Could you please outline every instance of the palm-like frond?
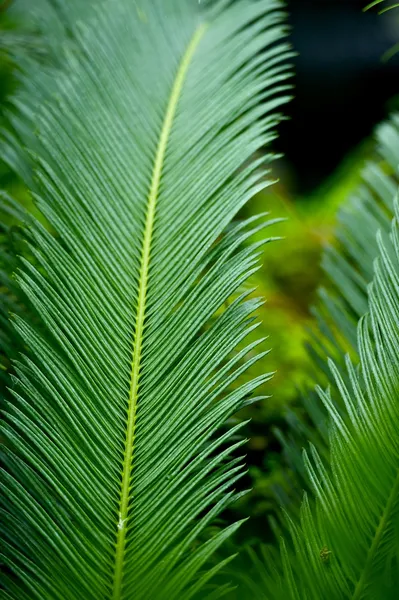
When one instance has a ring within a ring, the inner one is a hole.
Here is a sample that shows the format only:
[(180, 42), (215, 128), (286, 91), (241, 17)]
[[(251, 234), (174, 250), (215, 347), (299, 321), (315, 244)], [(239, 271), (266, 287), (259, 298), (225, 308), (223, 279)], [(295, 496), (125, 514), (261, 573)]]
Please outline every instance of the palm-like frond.
[[(7, 407), (3, 425), (6, 468), (2, 475), (4, 559), (7, 569), (3, 584), (10, 598), (94, 598), (192, 598), (213, 573), (200, 571), (210, 555), (238, 525), (231, 525), (198, 547), (193, 543), (207, 524), (237, 496), (233, 486), (244, 470), (235, 450), (243, 443), (234, 439), (240, 424), (219, 435), (216, 430), (247, 401), (268, 374), (234, 389), (230, 384), (263, 354), (244, 359), (257, 345), (242, 342), (254, 326), (252, 314), (259, 302), (236, 292), (256, 268), (261, 244), (247, 244), (252, 231), (266, 225), (255, 220), (224, 230), (246, 200), (266, 184), (264, 159), (249, 161), (256, 151), (272, 140), (278, 117), (273, 112), (286, 98), (275, 93), (285, 88), (287, 45), (280, 43), (284, 30), (280, 3), (273, 0), (213, 3), (206, 9), (188, 0), (152, 0), (139, 8), (135, 1), (93, 2), (93, 9), (69, 23), (65, 37), (73, 33), (73, 46), (66, 41), (53, 72), (37, 73), (33, 86), (27, 81), (30, 97), (16, 129), (22, 142), (32, 149), (35, 180), (25, 171), (50, 230), (37, 223), (32, 226), (30, 248), (37, 265), (24, 260), (17, 280), (41, 319), (40, 328), (16, 316), (15, 324), (29, 351), (18, 362), (12, 401)], [(237, 297), (223, 313), (219, 309), (234, 292)], [(37, 140), (29, 133), (33, 116)]]
[(324, 343), (320, 344), (320, 340), (313, 340), (319, 343), (320, 367), (327, 350), (339, 359), (345, 349), (349, 348), (353, 353), (357, 353), (357, 340), (356, 329), (358, 320), (368, 310), (367, 288), (373, 277), (373, 263), (379, 252), (375, 234), (379, 229), (389, 234), (393, 213), (393, 201), (397, 188), (397, 166), (399, 158), (399, 117), (395, 114), (390, 121), (377, 128), (376, 137), (378, 146), (375, 159), (367, 164), (362, 173), (363, 183), (340, 212), (338, 219), (337, 239), (338, 248), (333, 246), (326, 249), (322, 259), (323, 268), (331, 284), (331, 290), (320, 289), (320, 308), (314, 311), (324, 338)]
[[(345, 412), (335, 381), (325, 359), (330, 357), (345, 370), (345, 354), (349, 351), (353, 360), (358, 361), (357, 332), (357, 322), (368, 310), (368, 286), (373, 277), (373, 263), (379, 252), (376, 236), (377, 230), (389, 234), (393, 215), (393, 201), (397, 187), (396, 169), (399, 162), (399, 117), (393, 116), (390, 120), (379, 127), (376, 134), (378, 146), (375, 159), (366, 165), (362, 174), (363, 182), (339, 213), (335, 244), (326, 248), (321, 261), (330, 286), (319, 290), (320, 301), (313, 311), (317, 320), (319, 336), (313, 335), (309, 348), (314, 364), (313, 378), (323, 385), (328, 381), (338, 410)], [(280, 435), (288, 463), (294, 472), (300, 475), (299, 489), (310, 483), (302, 459), (302, 449), (310, 440), (327, 459), (329, 442), (328, 427), (328, 414), (318, 394), (310, 392), (302, 396), (304, 418), (292, 413), (289, 414), (290, 431), (288, 436)]]
[[(396, 598), (398, 586), (399, 476), (399, 406), (397, 400), (399, 381), (399, 355), (397, 349), (399, 309), (399, 249), (398, 204), (393, 202), (394, 180), (376, 165), (369, 165), (364, 173), (367, 184), (345, 214), (344, 255), (332, 254), (334, 261), (326, 261), (335, 284), (342, 294), (341, 312), (335, 312), (330, 320), (338, 332), (340, 324), (352, 322), (358, 311), (366, 308), (369, 315), (359, 320), (355, 348), (359, 363), (356, 367), (348, 355), (339, 368), (330, 359), (331, 386), (327, 391), (317, 390), (328, 421), (329, 447), (329, 461), (322, 460), (318, 449), (312, 443), (308, 452), (304, 451), (304, 465), (312, 492), (311, 497), (305, 494), (298, 521), (287, 516), (291, 542), (282, 541), (281, 562), (276, 561), (274, 573), (262, 571), (262, 597), (277, 599), (382, 599)], [(381, 154), (388, 163), (396, 166), (398, 162), (398, 122), (396, 118), (380, 129)], [(395, 219), (391, 227), (390, 216), (394, 211)], [(358, 285), (358, 294), (353, 294), (354, 284)]]
[[(360, 322), (358, 331), (361, 360), (361, 375), (357, 373), (349, 359), (347, 359), (347, 371), (351, 384), (347, 387), (332, 363), (331, 368), (342, 396), (349, 419), (347, 423), (336, 409), (328, 393), (320, 392), (332, 422), (330, 433), (331, 457), (330, 474), (320, 460), (315, 448), (311, 447), (310, 458), (305, 452), (305, 460), (316, 497), (316, 510), (312, 511), (306, 496), (301, 511), (301, 524), (289, 524), (296, 554), (290, 554), (283, 545), (284, 580), (275, 598), (386, 598), (397, 597), (397, 534), (399, 522), (397, 502), (399, 486), (398, 466), (399, 462), (398, 443), (399, 420), (397, 399), (398, 373), (397, 339), (398, 299), (395, 291), (399, 271), (397, 250), (398, 232), (396, 223), (392, 233), (393, 245), (381, 242), (381, 257), (376, 266), (376, 276), (370, 295), (370, 317)], [(373, 328), (374, 338), (369, 335), (369, 323)]]

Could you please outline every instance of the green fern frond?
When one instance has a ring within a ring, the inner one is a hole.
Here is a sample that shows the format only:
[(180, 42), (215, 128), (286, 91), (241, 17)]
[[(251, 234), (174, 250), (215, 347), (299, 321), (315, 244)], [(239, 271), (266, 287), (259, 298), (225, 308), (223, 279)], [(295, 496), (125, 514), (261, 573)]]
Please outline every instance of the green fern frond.
[[(375, 276), (369, 298), (369, 316), (359, 322), (358, 339), (360, 358), (360, 375), (348, 357), (346, 363), (350, 386), (346, 385), (332, 362), (330, 366), (346, 409), (347, 419), (343, 418), (336, 409), (329, 393), (319, 391), (331, 420), (330, 438), (331, 456), (328, 471), (321, 461), (314, 446), (303, 455), (313, 486), (317, 506), (313, 511), (306, 497), (302, 506), (300, 524), (290, 523), (290, 530), (296, 554), (283, 551), (285, 558), (284, 578), (277, 598), (350, 598), (357, 600), (364, 598), (395, 598), (397, 592), (399, 515), (398, 508), (399, 478), (399, 418), (397, 398), (398, 382), (397, 326), (399, 313), (399, 303), (397, 295), (399, 276), (399, 230), (395, 221), (391, 241), (378, 234), (381, 255), (375, 266)], [(289, 576), (290, 569), (295, 576)]]
[[(278, 599), (315, 600), (322, 598), (387, 600), (396, 598), (398, 586), (399, 476), (399, 406), (397, 400), (399, 385), (399, 356), (397, 348), (399, 313), (399, 208), (391, 193), (396, 190), (395, 179), (374, 163), (366, 168), (368, 186), (362, 189), (361, 201), (357, 198), (346, 215), (345, 253), (338, 264), (341, 268), (346, 260), (345, 274), (353, 273), (353, 281), (359, 281), (359, 273), (365, 283), (361, 289), (367, 303), (367, 316), (360, 319), (357, 329), (355, 363), (347, 356), (338, 368), (332, 360), (328, 361), (332, 384), (327, 391), (317, 390), (327, 418), (329, 439), (329, 450), (327, 460), (321, 458), (319, 448), (312, 444), (304, 454), (304, 464), (312, 494), (305, 494), (298, 519), (287, 515), (290, 542), (281, 541), (281, 559), (274, 562), (274, 573), (263, 574), (263, 588), (258, 597)], [(392, 122), (380, 128), (381, 155), (391, 166), (398, 165), (398, 119), (394, 117)], [(350, 303), (352, 281), (346, 276), (333, 278), (353, 319), (361, 303)], [(395, 217), (392, 226), (389, 219), (393, 213)], [(339, 316), (334, 324), (339, 327)], [(340, 268), (331, 271), (338, 274)]]
[[(225, 229), (245, 202), (267, 184), (264, 159), (251, 160), (257, 151), (273, 139), (279, 118), (274, 111), (288, 98), (280, 93), (286, 88), (288, 45), (281, 42), (285, 32), (281, 3), (273, 0), (212, 3), (207, 9), (189, 0), (152, 0), (141, 5), (129, 0), (91, 2), (91, 9), (70, 22), (57, 46), (57, 64), (34, 70), (34, 83), (25, 75), (29, 97), (14, 122), (18, 137), (31, 153), (24, 171), (49, 229), (35, 221), (29, 234), (34, 263), (23, 258), (17, 281), (40, 317), (40, 327), (16, 315), (14, 323), (28, 350), (16, 363), (17, 376), (3, 421), (5, 466), (2, 477), (2, 522), (5, 570), (2, 582), (8, 597), (23, 599), (190, 598), (199, 593), (223, 563), (208, 571), (203, 569), (211, 555), (239, 524), (233, 524), (198, 546), (194, 543), (210, 522), (241, 493), (233, 488), (243, 473), (238, 424), (218, 434), (219, 427), (249, 400), (254, 390), (269, 378), (268, 373), (235, 388), (232, 383), (264, 354), (256, 350), (258, 342), (245, 344), (246, 335), (256, 326), (252, 316), (259, 303), (239, 288), (257, 268), (262, 243), (250, 243), (251, 233), (268, 224), (257, 219)], [(233, 300), (225, 311), (219, 310), (233, 293)]]
[[(330, 356), (345, 371), (345, 355), (348, 351), (355, 363), (359, 357), (357, 342), (357, 322), (368, 310), (368, 287), (373, 277), (373, 263), (379, 252), (376, 236), (378, 230), (389, 234), (393, 215), (393, 201), (398, 183), (396, 171), (399, 160), (399, 116), (393, 115), (390, 120), (379, 127), (376, 132), (377, 146), (376, 157), (365, 166), (362, 175), (363, 182), (339, 212), (336, 239), (337, 243), (326, 248), (322, 258), (322, 265), (329, 283), (328, 287), (319, 290), (319, 303), (313, 310), (319, 334), (312, 336), (309, 348), (314, 363), (313, 378), (322, 385), (330, 385), (332, 396), (338, 409), (345, 412), (335, 381), (325, 359)], [(292, 484), (294, 488), (302, 489), (310, 484), (302, 458), (302, 449), (310, 440), (324, 457), (328, 458), (328, 414), (318, 394), (309, 391), (301, 397), (303, 417), (293, 413), (288, 414), (289, 433), (278, 432), (289, 465), (293, 473), (299, 475), (299, 480)]]

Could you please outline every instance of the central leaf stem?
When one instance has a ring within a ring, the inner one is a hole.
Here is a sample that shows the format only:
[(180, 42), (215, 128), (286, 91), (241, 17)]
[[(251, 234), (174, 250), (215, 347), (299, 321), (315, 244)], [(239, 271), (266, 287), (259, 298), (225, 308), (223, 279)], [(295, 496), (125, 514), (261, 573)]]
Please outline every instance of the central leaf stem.
[(121, 484), (121, 488), (115, 557), (115, 563), (113, 585), (113, 600), (119, 600), (122, 595), (123, 570), (125, 557), (126, 535), (128, 526), (130, 494), (132, 478), (135, 431), (139, 386), (145, 315), (151, 250), (157, 201), (166, 150), (176, 110), (188, 68), (194, 53), (206, 29), (206, 24), (201, 24), (196, 30), (181, 61), (172, 89), (163, 124), (155, 158), (148, 200), (139, 279), (137, 310), (133, 346), (129, 395), (127, 412), (126, 435)]

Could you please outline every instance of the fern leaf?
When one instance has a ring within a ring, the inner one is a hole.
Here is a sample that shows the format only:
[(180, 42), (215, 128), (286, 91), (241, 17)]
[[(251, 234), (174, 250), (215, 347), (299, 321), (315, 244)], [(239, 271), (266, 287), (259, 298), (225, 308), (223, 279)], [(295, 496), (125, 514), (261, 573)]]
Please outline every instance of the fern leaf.
[[(368, 310), (368, 286), (373, 278), (373, 263), (379, 252), (376, 235), (379, 230), (389, 235), (393, 213), (393, 202), (398, 182), (396, 171), (399, 160), (399, 118), (394, 114), (389, 121), (379, 126), (376, 135), (378, 145), (375, 158), (366, 165), (362, 174), (363, 182), (339, 212), (336, 236), (337, 243), (326, 248), (321, 262), (328, 281), (328, 287), (319, 291), (320, 301), (313, 311), (318, 323), (318, 335), (313, 335), (308, 348), (314, 363), (313, 379), (323, 386), (329, 383), (334, 402), (343, 415), (346, 411), (325, 357), (332, 357), (345, 376), (345, 355), (348, 351), (355, 362), (359, 359), (357, 340), (357, 322)], [(328, 414), (318, 394), (308, 391), (301, 399), (307, 421), (295, 414), (289, 414), (290, 431), (287, 437), (278, 431), (287, 461), (294, 473), (299, 474), (299, 480), (292, 484), (298, 489), (309, 488), (309, 481), (302, 459), (302, 449), (310, 440), (324, 457), (328, 458)]]
[[(381, 200), (388, 197), (386, 183), (393, 181), (381, 171), (370, 167), (366, 172), (373, 173), (376, 195), (366, 194), (367, 202), (362, 205), (362, 213), (353, 213), (353, 224), (380, 223), (375, 215), (380, 215), (382, 224), (387, 224), (387, 211), (393, 210), (395, 218), (388, 232), (383, 227), (367, 228), (362, 240), (359, 234), (349, 240), (348, 247), (354, 248), (370, 239), (376, 238), (368, 247), (370, 253), (357, 253), (357, 267), (365, 278), (373, 263), (372, 283), (368, 287), (367, 301), (368, 315), (360, 319), (357, 329), (358, 366), (346, 355), (343, 369), (328, 361), (333, 385), (326, 391), (317, 389), (329, 421), (329, 460), (322, 460), (318, 448), (311, 444), (309, 450), (304, 452), (304, 462), (315, 503), (306, 493), (298, 519), (287, 517), (292, 546), (283, 542), (281, 561), (274, 564), (279, 576), (268, 574), (261, 597), (304, 599), (330, 598), (359, 600), (363, 599), (384, 600), (396, 597), (398, 588), (399, 474), (399, 415), (397, 399), (399, 364), (397, 347), (399, 308), (399, 210), (397, 201), (388, 201), (383, 212), (376, 211)], [(385, 158), (397, 165), (397, 123), (395, 118), (393, 125), (384, 126), (381, 131), (384, 141), (382, 151)], [(344, 277), (341, 285), (348, 299), (350, 287)], [(331, 389), (339, 398), (339, 403), (332, 397)]]
[[(254, 389), (269, 378), (266, 374), (237, 388), (231, 384), (263, 353), (253, 354), (257, 344), (244, 344), (247, 333), (256, 326), (252, 315), (259, 303), (238, 290), (257, 267), (261, 244), (248, 242), (251, 232), (266, 224), (254, 221), (225, 228), (247, 200), (267, 184), (263, 159), (249, 160), (275, 136), (276, 108), (288, 98), (280, 93), (286, 87), (288, 46), (280, 41), (285, 34), (280, 3), (273, 0), (211, 3), (207, 9), (190, 0), (153, 0), (144, 4), (122, 0), (90, 3), (91, 9), (75, 15), (57, 46), (58, 63), (25, 84), (30, 97), (16, 126), (20, 140), (30, 148), (35, 177), (26, 172), (39, 208), (50, 228), (35, 222), (30, 231), (30, 250), (36, 262), (24, 261), (17, 280), (41, 320), (39, 327), (16, 315), (14, 324), (28, 349), (16, 364), (17, 375), (2, 427), (6, 441), (2, 499), (5, 574), (3, 584), (9, 597), (62, 599), (191, 598), (200, 591), (214, 572), (203, 571), (210, 556), (239, 525), (233, 524), (199, 545), (205, 526), (240, 494), (233, 488), (244, 471), (238, 449), (244, 441), (235, 439), (241, 424), (218, 433), (220, 426), (249, 399)], [(225, 311), (219, 310), (233, 293), (234, 299)], [(37, 136), (31, 135), (32, 118)]]

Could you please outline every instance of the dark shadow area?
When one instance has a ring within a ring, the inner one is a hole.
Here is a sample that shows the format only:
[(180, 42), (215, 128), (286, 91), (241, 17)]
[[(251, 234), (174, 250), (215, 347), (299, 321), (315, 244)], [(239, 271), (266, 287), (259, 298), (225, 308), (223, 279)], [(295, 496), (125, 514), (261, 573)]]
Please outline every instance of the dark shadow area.
[(361, 11), (367, 3), (363, 0), (291, 0), (288, 4), (292, 29), (291, 41), (299, 55), (295, 60), (295, 98), (287, 109), (291, 120), (282, 123), (278, 145), (293, 169), (293, 192), (299, 194), (308, 193), (332, 173), (346, 153), (372, 132), (373, 127), (387, 115), (389, 109), (395, 106), (394, 96), (397, 92), (397, 82), (399, 75), (399, 54), (385, 60), (385, 55), (399, 39), (399, 13), (395, 10), (379, 16), (377, 7), (365, 13)]

